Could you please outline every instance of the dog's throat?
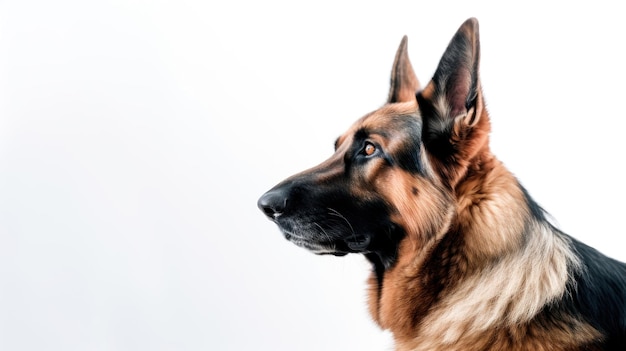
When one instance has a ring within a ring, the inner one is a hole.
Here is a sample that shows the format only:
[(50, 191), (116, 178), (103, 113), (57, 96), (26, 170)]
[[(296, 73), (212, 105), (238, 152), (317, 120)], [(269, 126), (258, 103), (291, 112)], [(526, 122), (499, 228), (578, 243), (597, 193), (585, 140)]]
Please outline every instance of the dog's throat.
[(371, 263), (373, 267), (371, 275), (369, 279), (370, 290), (369, 299), (370, 313), (374, 320), (382, 327), (380, 316), (380, 310), (381, 302), (384, 277), (386, 269), (380, 257), (377, 253), (368, 253), (364, 255)]
[(378, 292), (380, 296), (380, 291), (382, 287), (385, 270), (392, 266), (387, 267), (383, 262), (380, 257), (377, 253), (369, 253), (365, 254), (366, 258), (372, 263), (373, 269), (373, 273), (376, 279)]
[[(385, 246), (369, 252), (364, 255), (373, 266), (372, 271), (374, 281), (370, 282), (372, 285), (372, 292), (376, 295), (369, 297), (377, 301), (372, 306), (379, 306), (379, 300), (382, 296), (383, 280), (384, 282), (385, 273), (393, 268), (396, 263), (398, 256), (399, 245), (405, 235), (403, 231), (395, 230), (392, 236), (393, 240), (389, 240)], [(378, 311), (372, 311), (374, 316), (378, 316)]]
[[(377, 235), (378, 240), (375, 238), (371, 243), (369, 252), (365, 254), (365, 256), (373, 266), (373, 270), (380, 284), (382, 284), (382, 280), (385, 272), (393, 267), (397, 261), (399, 248), (400, 244), (406, 235), (404, 230), (402, 230), (399, 226), (393, 225), (391, 230), (387, 233)], [(384, 236), (383, 240), (380, 240), (380, 236)]]

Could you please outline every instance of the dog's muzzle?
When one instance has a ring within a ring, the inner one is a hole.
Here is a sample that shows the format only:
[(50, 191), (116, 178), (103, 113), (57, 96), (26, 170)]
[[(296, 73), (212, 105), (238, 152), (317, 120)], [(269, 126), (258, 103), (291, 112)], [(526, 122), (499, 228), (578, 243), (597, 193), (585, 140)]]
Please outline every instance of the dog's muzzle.
[[(285, 238), (299, 246), (304, 247), (318, 254), (331, 254), (341, 256), (351, 252), (362, 252), (366, 251), (371, 241), (370, 235), (359, 234), (355, 233), (348, 220), (337, 212), (333, 213), (329, 210), (324, 212), (327, 217), (320, 215), (319, 210), (313, 211), (317, 215), (313, 215), (302, 207), (304, 201), (308, 205), (315, 203), (314, 199), (309, 199), (306, 191), (301, 188), (286, 185), (275, 187), (261, 196), (257, 203), (260, 210), (273, 222), (278, 225)], [(324, 226), (324, 222), (333, 221), (336, 228)]]

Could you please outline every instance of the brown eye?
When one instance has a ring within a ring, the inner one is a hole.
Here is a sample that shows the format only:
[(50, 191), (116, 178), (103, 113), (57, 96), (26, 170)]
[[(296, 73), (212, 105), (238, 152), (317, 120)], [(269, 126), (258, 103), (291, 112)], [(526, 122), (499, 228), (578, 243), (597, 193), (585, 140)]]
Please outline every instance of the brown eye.
[(364, 148), (363, 151), (364, 155), (369, 156), (373, 155), (374, 154), (376, 150), (376, 146), (371, 143), (367, 143)]

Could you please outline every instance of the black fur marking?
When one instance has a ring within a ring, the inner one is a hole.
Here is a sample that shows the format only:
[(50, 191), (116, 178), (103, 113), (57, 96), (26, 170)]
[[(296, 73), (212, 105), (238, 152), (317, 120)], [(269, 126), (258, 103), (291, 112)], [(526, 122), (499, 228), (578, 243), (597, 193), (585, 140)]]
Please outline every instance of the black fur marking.
[(366, 257), (372, 264), (378, 280), (381, 285), (384, 273), (384, 272), (393, 267), (397, 259), (399, 245), (405, 236), (405, 232), (398, 226), (390, 226), (388, 233), (378, 233), (375, 242), (372, 246), (372, 252), (365, 255)]
[(544, 209), (539, 205), (535, 201), (530, 195), (525, 187), (518, 183), (519, 188), (521, 189), (532, 216), (539, 221), (547, 221), (546, 217), (546, 213)]
[(449, 139), (452, 132), (452, 123), (444, 123), (445, 119), (439, 115), (439, 111), (434, 107), (430, 100), (426, 99), (421, 92), (416, 95), (419, 108), (424, 121), (423, 130), (421, 136), (425, 146), (431, 154), (441, 160), (446, 164), (454, 161), (452, 157), (455, 153), (456, 149)]
[(414, 174), (424, 174), (424, 167), (422, 163), (421, 151), (421, 139), (422, 124), (421, 120), (412, 116), (401, 116), (401, 128), (405, 142), (402, 148), (395, 153), (392, 157), (399, 167), (404, 170)]
[[(583, 263), (583, 271), (570, 270), (571, 279), (568, 289), (570, 293), (552, 306), (547, 306), (543, 317), (559, 320), (559, 315), (552, 316), (559, 310), (586, 321), (606, 337), (598, 342), (603, 350), (623, 350), (626, 343), (626, 264), (610, 258), (602, 254), (595, 249), (561, 232), (556, 228), (552, 228), (558, 233), (566, 237), (572, 244), (572, 248)], [(549, 224), (546, 217), (546, 212), (532, 199), (527, 191), (523, 186), (519, 185), (523, 193), (532, 216), (537, 220)]]
[(590, 247), (570, 237), (577, 255), (583, 260), (585, 266), (583, 272), (574, 276), (576, 283), (571, 299), (575, 307), (590, 324), (603, 333), (606, 337), (604, 344), (607, 350), (623, 350), (626, 343), (626, 264), (607, 257)]
[(385, 272), (393, 267), (397, 261), (399, 245), (406, 235), (406, 233), (398, 226), (392, 226), (386, 236), (384, 235), (377, 235), (377, 242), (372, 252), (364, 254), (365, 256), (372, 265), (374, 274), (377, 282), (377, 295), (379, 298), (382, 294), (383, 281)]

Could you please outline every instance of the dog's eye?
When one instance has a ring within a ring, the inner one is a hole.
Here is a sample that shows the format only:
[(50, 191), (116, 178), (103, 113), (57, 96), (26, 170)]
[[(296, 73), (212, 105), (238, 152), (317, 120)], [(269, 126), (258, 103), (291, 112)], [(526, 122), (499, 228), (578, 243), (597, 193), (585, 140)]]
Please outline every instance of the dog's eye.
[(366, 143), (363, 149), (363, 153), (365, 156), (369, 156), (373, 155), (376, 151), (376, 147), (374, 144), (367, 142), (369, 143)]

